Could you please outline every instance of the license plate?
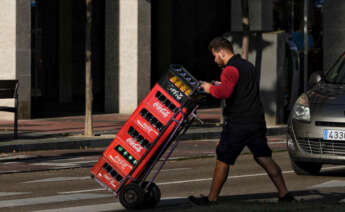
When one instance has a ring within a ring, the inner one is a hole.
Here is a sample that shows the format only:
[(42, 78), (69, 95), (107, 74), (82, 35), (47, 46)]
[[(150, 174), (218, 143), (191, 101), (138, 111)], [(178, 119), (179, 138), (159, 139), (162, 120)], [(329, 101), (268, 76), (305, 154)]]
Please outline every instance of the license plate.
[(345, 130), (326, 130), (325, 128), (324, 133), (324, 140), (345, 140)]

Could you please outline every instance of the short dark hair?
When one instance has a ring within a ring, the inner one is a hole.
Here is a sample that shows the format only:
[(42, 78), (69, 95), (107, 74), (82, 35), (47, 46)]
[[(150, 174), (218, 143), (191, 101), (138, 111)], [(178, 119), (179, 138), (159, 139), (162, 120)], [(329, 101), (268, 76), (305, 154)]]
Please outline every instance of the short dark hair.
[(212, 53), (212, 49), (216, 50), (214, 51), (219, 51), (221, 49), (225, 49), (230, 50), (233, 54), (233, 48), (232, 43), (228, 40), (222, 37), (218, 37), (214, 38), (210, 43), (208, 48)]

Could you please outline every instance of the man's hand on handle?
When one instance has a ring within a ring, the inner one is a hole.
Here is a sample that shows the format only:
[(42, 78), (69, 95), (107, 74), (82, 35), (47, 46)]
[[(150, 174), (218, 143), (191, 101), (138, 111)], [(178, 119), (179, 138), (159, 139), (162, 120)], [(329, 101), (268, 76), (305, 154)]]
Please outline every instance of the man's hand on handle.
[(210, 89), (212, 85), (211, 83), (207, 82), (202, 82), (201, 86), (204, 90), (205, 92), (209, 94), (210, 93)]
[(209, 94), (210, 93), (210, 89), (212, 85), (216, 85), (217, 86), (221, 85), (221, 82), (217, 81), (212, 81), (211, 83), (202, 81), (201, 86), (204, 90), (205, 92)]

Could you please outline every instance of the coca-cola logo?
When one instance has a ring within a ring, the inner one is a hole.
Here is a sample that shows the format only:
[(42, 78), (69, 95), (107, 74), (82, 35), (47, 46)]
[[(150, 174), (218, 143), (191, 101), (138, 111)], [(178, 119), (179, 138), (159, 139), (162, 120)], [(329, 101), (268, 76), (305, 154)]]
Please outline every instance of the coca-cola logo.
[(127, 138), (126, 141), (136, 152), (140, 153), (143, 149), (143, 147), (139, 144), (137, 143), (135, 139), (131, 138)]
[(167, 118), (170, 114), (169, 110), (163, 107), (160, 103), (157, 102), (156, 101), (153, 105), (155, 109), (156, 109), (165, 117), (163, 118)]
[(156, 134), (157, 135), (159, 134), (154, 130), (152, 130), (154, 129), (145, 123), (143, 123), (139, 120), (137, 120), (138, 125), (147, 132), (148, 132), (149, 135), (151, 132), (152, 132)]
[(114, 179), (106, 174), (103, 175), (103, 176), (109, 183), (110, 184), (115, 188), (116, 188), (115, 181)]
[(123, 159), (119, 157), (121, 156), (117, 155), (116, 154), (115, 159), (114, 157), (110, 155), (110, 157), (114, 163), (118, 165), (118, 166), (124, 170), (125, 169), (129, 167), (131, 169), (132, 167)]
[(170, 91), (172, 95), (174, 95), (177, 100), (181, 100), (183, 96), (183, 94), (175, 88), (173, 87), (169, 87), (169, 91)]

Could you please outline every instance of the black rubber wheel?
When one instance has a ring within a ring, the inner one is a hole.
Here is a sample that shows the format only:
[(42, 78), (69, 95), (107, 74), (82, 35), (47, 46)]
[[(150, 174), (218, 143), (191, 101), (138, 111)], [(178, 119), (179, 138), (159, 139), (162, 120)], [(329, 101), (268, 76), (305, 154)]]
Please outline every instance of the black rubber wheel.
[[(159, 188), (156, 184), (152, 182), (145, 193), (145, 198), (143, 206), (146, 208), (153, 208), (157, 206), (160, 201), (161, 195), (160, 189)], [(148, 183), (149, 182), (144, 182), (142, 185), (143, 188), (145, 188)]]
[(321, 169), (322, 165), (321, 163), (307, 162), (305, 162), (295, 161), (291, 159), (291, 164), (293, 169), (297, 175), (315, 175), (319, 174)]
[(119, 197), (119, 199), (121, 203), (125, 208), (130, 209), (138, 209), (142, 207), (143, 205), (144, 200), (145, 196), (145, 192), (143, 188), (141, 188), (138, 184), (134, 183), (130, 183), (130, 184), (125, 185), (120, 192)]

